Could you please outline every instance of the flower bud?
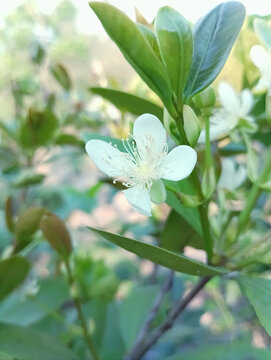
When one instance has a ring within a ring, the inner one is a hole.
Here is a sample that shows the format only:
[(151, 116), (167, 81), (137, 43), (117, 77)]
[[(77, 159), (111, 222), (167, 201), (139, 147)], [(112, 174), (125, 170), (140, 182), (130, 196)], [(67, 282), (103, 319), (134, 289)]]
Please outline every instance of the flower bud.
[(211, 86), (207, 88), (193, 97), (194, 104), (199, 108), (202, 109), (209, 108), (214, 106), (216, 102), (216, 97), (214, 89)]
[(70, 235), (66, 226), (64, 222), (57, 216), (52, 213), (47, 212), (42, 218), (40, 224), (40, 228), (43, 234), (46, 239), (50, 244), (61, 256), (66, 257), (71, 253), (72, 249), (71, 240)]
[(201, 125), (199, 120), (194, 112), (192, 108), (187, 105), (183, 105), (183, 109), (184, 129), (187, 139), (190, 145), (193, 147), (197, 144), (198, 139), (200, 135), (201, 129)]
[(21, 250), (30, 243), (35, 232), (39, 229), (39, 225), (42, 217), (46, 210), (45, 208), (41, 207), (32, 207), (25, 211), (20, 215), (16, 224), (15, 231), (16, 240), (15, 251), (16, 252)]

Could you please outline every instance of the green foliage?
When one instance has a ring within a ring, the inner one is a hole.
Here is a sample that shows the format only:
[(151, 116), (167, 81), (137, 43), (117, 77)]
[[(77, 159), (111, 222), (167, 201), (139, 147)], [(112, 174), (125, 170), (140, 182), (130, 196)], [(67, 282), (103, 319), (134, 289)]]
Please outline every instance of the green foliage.
[(243, 5), (238, 2), (231, 1), (220, 4), (212, 10), (195, 24), (193, 28), (194, 49), (191, 68), (188, 77), (185, 90), (185, 98), (188, 99), (210, 85), (215, 79), (221, 70), (227, 59), (245, 18), (245, 9)]
[(225, 269), (212, 267), (191, 259), (183, 255), (177, 254), (165, 249), (136, 240), (117, 235), (107, 232), (93, 228), (88, 227), (90, 230), (100, 235), (111, 242), (129, 251), (134, 253), (139, 256), (143, 257), (156, 263), (172, 269), (178, 272), (181, 272), (193, 275), (204, 276), (209, 276), (222, 274), (227, 272)]
[(143, 114), (148, 113), (152, 114), (156, 116), (162, 121), (163, 115), (163, 109), (159, 106), (152, 102), (143, 98), (130, 94), (116, 90), (103, 88), (90, 88), (90, 91), (95, 94), (99, 95), (109, 101), (117, 107), (120, 111), (124, 112), (128, 112), (138, 116)]
[(23, 282), (27, 275), (30, 269), (30, 265), (28, 261), (24, 258), (19, 256), (14, 256), (0, 261), (0, 301), (4, 298)]

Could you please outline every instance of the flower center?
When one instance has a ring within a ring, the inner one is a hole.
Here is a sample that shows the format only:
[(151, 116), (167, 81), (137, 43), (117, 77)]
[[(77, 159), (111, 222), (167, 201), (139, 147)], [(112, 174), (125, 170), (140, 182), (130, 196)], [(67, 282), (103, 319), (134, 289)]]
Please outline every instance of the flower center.
[(153, 138), (150, 136), (148, 140), (144, 146), (144, 151), (140, 154), (134, 140), (122, 139), (123, 145), (127, 153), (122, 153), (126, 160), (125, 165), (123, 168), (123, 176), (115, 178), (113, 182), (120, 181), (127, 187), (131, 187), (140, 184), (150, 189), (154, 180), (160, 179), (159, 171), (162, 162), (168, 152), (167, 144), (164, 145), (162, 152), (156, 153), (151, 145), (153, 142)]

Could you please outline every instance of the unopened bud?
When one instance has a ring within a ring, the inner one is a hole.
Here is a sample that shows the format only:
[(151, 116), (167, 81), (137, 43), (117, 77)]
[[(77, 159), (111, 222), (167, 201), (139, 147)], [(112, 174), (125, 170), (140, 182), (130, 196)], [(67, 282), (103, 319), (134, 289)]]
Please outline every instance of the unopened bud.
[(187, 139), (190, 145), (193, 147), (196, 145), (201, 131), (201, 125), (199, 120), (192, 108), (187, 105), (183, 105), (183, 109), (184, 129)]
[(214, 106), (216, 102), (216, 97), (214, 89), (211, 86), (207, 88), (193, 97), (194, 104), (198, 107), (198, 108), (203, 109), (214, 107)]
[(46, 213), (42, 218), (40, 224), (40, 228), (43, 234), (46, 239), (50, 244), (61, 256), (66, 257), (71, 253), (72, 249), (71, 240), (70, 235), (66, 226), (64, 222), (57, 216), (52, 213)]

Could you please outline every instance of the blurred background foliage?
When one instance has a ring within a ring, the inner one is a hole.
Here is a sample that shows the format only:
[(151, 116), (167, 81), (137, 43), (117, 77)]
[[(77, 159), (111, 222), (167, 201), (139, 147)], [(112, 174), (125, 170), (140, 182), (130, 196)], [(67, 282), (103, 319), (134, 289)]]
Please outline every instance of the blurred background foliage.
[[(101, 86), (129, 92), (161, 105), (157, 97), (151, 93), (125, 62), (110, 40), (77, 33), (75, 25), (76, 9), (69, 1), (64, 0), (50, 16), (36, 12), (35, 2), (26, 2), (5, 18), (0, 40), (0, 190), (2, 195), (0, 199), (0, 282), (0, 358), (5, 360), (18, 359), (86, 359), (90, 358), (73, 300), (79, 300), (91, 334), (102, 359), (121, 359), (133, 344), (153, 302), (154, 297), (169, 271), (124, 251), (89, 232), (85, 226), (96, 226), (155, 243), (163, 238), (162, 228), (169, 211), (166, 205), (156, 208), (153, 218), (146, 218), (134, 212), (125, 202), (117, 189), (103, 180), (96, 182), (99, 175), (84, 151), (85, 139), (100, 135), (122, 137), (128, 134), (131, 120), (136, 117), (121, 106), (117, 108), (88, 90), (92, 86)], [(216, 278), (193, 303), (177, 323), (146, 356), (146, 359), (179, 359), (181, 355), (187, 359), (211, 358), (212, 354), (222, 359), (226, 352), (231, 360), (228, 343), (233, 341), (232, 350), (236, 359), (246, 359), (246, 343), (255, 347), (252, 359), (269, 359), (269, 354), (258, 348), (270, 348), (270, 338), (260, 325), (252, 309), (241, 293), (235, 282)], [(238, 89), (253, 86), (260, 75), (248, 56), (250, 47), (258, 42), (252, 28), (252, 16), (247, 21), (228, 61), (217, 82), (224, 78)], [(161, 323), (172, 303), (180, 298), (182, 294), (196, 282), (194, 277), (177, 273), (172, 287), (153, 325)], [(202, 258), (202, 251), (189, 249), (191, 256)], [(59, 244), (59, 232), (66, 238), (65, 244)], [(44, 230), (44, 221), (49, 222), (50, 231)], [(69, 267), (63, 265), (62, 258), (69, 263)], [(70, 266), (72, 279), (68, 271)], [(13, 253), (12, 262), (9, 257)]]

